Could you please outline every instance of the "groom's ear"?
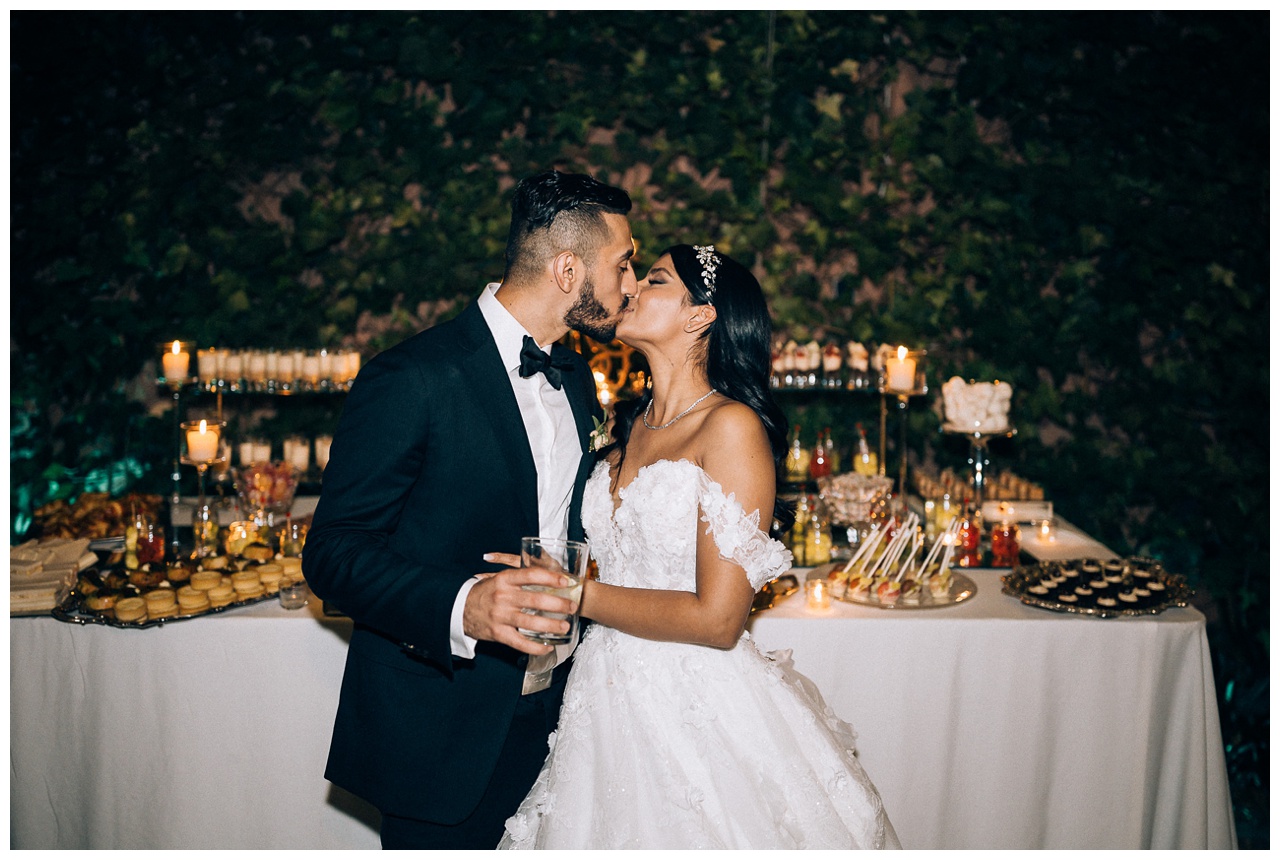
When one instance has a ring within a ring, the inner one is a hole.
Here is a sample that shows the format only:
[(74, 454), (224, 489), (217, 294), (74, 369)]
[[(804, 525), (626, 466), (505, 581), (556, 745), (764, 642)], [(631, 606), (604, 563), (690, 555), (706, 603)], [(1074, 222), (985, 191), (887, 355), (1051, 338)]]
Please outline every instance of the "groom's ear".
[(553, 278), (558, 288), (567, 295), (576, 293), (580, 282), (585, 272), (582, 268), (582, 261), (572, 251), (566, 250), (556, 255), (551, 262)]

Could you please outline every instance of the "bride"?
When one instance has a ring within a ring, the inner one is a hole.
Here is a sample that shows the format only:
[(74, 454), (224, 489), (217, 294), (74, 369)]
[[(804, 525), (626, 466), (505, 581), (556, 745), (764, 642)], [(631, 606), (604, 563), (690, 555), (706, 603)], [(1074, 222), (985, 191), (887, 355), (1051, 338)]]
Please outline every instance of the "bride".
[(855, 755), (855, 732), (831, 713), (813, 684), (776, 656), (761, 654), (744, 630), (755, 590), (790, 567), (790, 553), (766, 534), (775, 510), (775, 465), (785, 448), (785, 418), (769, 396), (770, 322), (761, 287), (747, 269), (711, 246), (678, 245), (663, 253), (627, 304), (616, 334), (645, 355), (652, 373), (652, 392), (618, 409), (611, 444), (586, 484), (582, 517), (600, 576), (585, 585), (581, 613), (593, 621), (575, 654), (557, 730), (540, 775), (516, 814), (508, 820), (501, 848), (873, 848), (900, 847), (877, 792)]

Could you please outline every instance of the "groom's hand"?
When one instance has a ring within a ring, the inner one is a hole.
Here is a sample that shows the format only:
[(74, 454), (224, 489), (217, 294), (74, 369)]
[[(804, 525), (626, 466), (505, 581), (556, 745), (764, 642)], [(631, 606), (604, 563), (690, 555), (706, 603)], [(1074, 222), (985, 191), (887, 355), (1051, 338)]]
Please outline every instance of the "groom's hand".
[[(568, 631), (568, 621), (534, 614), (534, 610), (571, 615), (577, 608), (572, 601), (552, 594), (524, 589), (525, 585), (538, 585), (553, 588), (566, 587), (570, 582), (559, 574), (535, 568), (509, 568), (492, 574), (486, 574), (468, 593), (463, 611), (463, 631), (473, 639), (499, 642), (529, 655), (543, 655), (553, 650), (552, 646), (534, 642), (523, 635), (517, 628), (533, 631), (562, 634)], [(519, 564), (519, 557), (496, 553), (487, 559), (498, 563)]]

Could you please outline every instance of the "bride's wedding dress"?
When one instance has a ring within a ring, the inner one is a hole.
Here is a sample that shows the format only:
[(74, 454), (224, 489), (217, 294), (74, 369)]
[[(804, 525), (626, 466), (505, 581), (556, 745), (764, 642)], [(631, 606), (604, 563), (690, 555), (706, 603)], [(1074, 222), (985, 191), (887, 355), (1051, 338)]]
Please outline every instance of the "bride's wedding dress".
[[(557, 731), (551, 737), (551, 751), (529, 795), (508, 823), (500, 848), (645, 848), (656, 849), (873, 848), (900, 847), (878, 794), (855, 755), (855, 732), (831, 712), (812, 683), (794, 670), (784, 656), (761, 654), (746, 632), (732, 650), (647, 640), (592, 624), (575, 653)], [(623, 586), (694, 591), (697, 529), (708, 528), (722, 555), (743, 567), (754, 589), (786, 570), (792, 559), (784, 547), (759, 529), (759, 513), (749, 515), (693, 462), (662, 460), (643, 468), (613, 506), (608, 463), (599, 463), (584, 490), (583, 519), (602, 582)]]

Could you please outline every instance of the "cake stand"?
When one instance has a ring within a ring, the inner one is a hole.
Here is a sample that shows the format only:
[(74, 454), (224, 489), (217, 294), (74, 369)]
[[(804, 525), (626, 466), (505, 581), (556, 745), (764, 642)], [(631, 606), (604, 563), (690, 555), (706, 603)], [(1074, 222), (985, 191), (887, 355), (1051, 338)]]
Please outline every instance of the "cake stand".
[(1017, 434), (1016, 428), (1011, 427), (999, 432), (985, 431), (979, 428), (968, 428), (945, 422), (941, 428), (943, 432), (968, 438), (970, 449), (968, 462), (971, 469), (970, 485), (974, 492), (974, 508), (980, 512), (983, 502), (989, 464), (988, 445), (991, 439), (999, 437), (1012, 438)]

